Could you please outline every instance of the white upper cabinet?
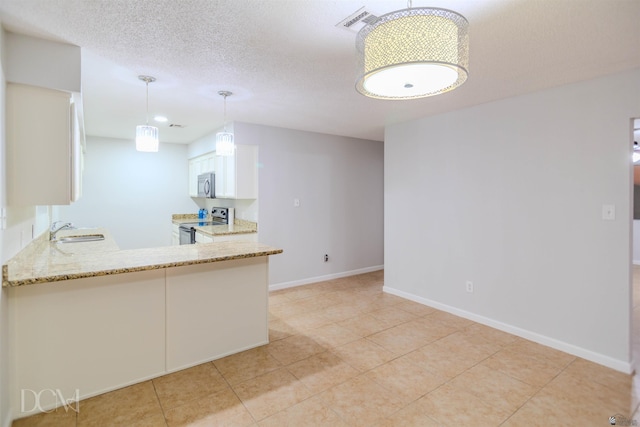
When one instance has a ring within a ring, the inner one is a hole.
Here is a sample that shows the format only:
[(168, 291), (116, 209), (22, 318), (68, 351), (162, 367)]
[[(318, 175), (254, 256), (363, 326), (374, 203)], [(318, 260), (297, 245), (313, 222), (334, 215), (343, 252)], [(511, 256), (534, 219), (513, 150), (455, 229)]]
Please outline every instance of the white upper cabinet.
[(235, 145), (235, 154), (232, 156), (215, 156), (215, 178), (216, 198), (241, 199), (256, 199), (258, 196), (258, 146), (252, 145)]
[(235, 155), (231, 156), (217, 156), (214, 151), (189, 160), (189, 195), (197, 198), (197, 178), (199, 174), (213, 171), (215, 175), (215, 197), (230, 199), (256, 199), (258, 195), (258, 146), (252, 145), (236, 145)]
[(215, 156), (213, 152), (212, 152), (197, 157), (189, 160), (189, 195), (192, 197), (198, 197), (197, 178), (199, 174), (210, 172), (214, 172), (215, 162)]
[(81, 107), (76, 105), (73, 95), (68, 92), (20, 84), (8, 83), (7, 87), (6, 100), (7, 184), (8, 205), (13, 206), (56, 205), (67, 205), (79, 198), (81, 193), (82, 154), (84, 138), (77, 115)]

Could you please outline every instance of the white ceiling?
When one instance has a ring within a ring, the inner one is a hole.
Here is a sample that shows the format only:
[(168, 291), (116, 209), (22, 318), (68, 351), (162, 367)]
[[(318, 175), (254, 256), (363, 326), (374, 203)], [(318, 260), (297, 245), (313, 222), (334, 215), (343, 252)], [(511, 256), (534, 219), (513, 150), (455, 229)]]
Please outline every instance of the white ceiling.
[(414, 0), (413, 7), (443, 7), (462, 13), (470, 23), (470, 75), (466, 83), (457, 90), (438, 96), (410, 101), (385, 101), (366, 98), (355, 91), (355, 34), (335, 27), (338, 22), (363, 6), (378, 15), (407, 7), (405, 0), (381, 1), (349, 0), (0, 0), (0, 17), (6, 30), (62, 41), (82, 47), (82, 77), (86, 132), (90, 135), (132, 139), (136, 125), (145, 122), (145, 87), (136, 77), (141, 74), (156, 76), (157, 81), (149, 86), (150, 113), (167, 115), (169, 122), (186, 126), (182, 129), (159, 125), (162, 142), (188, 143), (223, 126), (223, 100), (217, 93), (220, 89), (235, 92), (226, 100), (229, 120), (378, 140), (383, 140), (385, 124), (396, 123), (625, 70), (640, 67), (640, 0)]

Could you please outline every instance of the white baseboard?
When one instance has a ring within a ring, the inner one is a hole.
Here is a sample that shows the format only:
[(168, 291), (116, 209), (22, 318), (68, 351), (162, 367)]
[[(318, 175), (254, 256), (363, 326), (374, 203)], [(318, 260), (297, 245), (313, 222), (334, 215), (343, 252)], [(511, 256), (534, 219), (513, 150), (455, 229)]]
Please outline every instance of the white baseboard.
[(633, 371), (632, 363), (623, 361), (570, 344), (524, 329), (504, 323), (444, 304), (386, 286), (384, 286), (383, 291), (403, 298), (465, 318), (473, 321), (538, 343), (582, 358), (630, 375)]
[(633, 265), (640, 265), (640, 260), (634, 260), (632, 261)]
[(360, 269), (320, 276), (312, 277), (299, 280), (269, 285), (269, 290), (272, 291), (294, 287), (330, 280), (345, 277), (381, 270), (385, 267), (383, 265), (379, 265)]

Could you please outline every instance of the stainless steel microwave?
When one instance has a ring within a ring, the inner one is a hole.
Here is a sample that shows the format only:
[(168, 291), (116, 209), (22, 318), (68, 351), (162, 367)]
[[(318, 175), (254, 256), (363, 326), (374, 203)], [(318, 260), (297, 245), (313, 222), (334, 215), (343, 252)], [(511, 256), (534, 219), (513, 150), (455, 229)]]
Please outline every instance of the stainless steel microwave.
[(198, 193), (197, 191), (198, 197), (211, 198), (215, 198), (215, 177), (214, 173), (206, 173), (198, 175), (198, 187), (197, 185)]

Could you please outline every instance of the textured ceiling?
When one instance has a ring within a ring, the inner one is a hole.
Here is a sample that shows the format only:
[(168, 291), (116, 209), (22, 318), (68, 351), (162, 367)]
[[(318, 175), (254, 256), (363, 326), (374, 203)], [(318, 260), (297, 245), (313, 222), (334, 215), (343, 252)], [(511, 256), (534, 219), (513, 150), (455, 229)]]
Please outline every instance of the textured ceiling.
[(378, 140), (383, 140), (385, 125), (443, 112), (634, 68), (640, 67), (640, 0), (453, 0), (413, 1), (413, 7), (444, 7), (462, 13), (470, 22), (470, 77), (461, 88), (443, 95), (412, 101), (384, 101), (365, 98), (355, 91), (355, 35), (334, 25), (363, 6), (378, 15), (406, 7), (406, 1), (298, 0), (0, 0), (0, 19), (7, 30), (70, 43), (82, 47), (82, 81), (87, 135), (133, 139), (135, 126), (145, 120), (145, 85), (136, 77), (141, 74), (156, 76), (157, 81), (149, 86), (150, 113), (167, 115), (169, 122), (186, 126), (180, 129), (159, 125), (161, 142), (186, 143), (223, 126), (223, 102), (217, 91), (226, 89), (235, 93), (226, 101), (229, 120)]

